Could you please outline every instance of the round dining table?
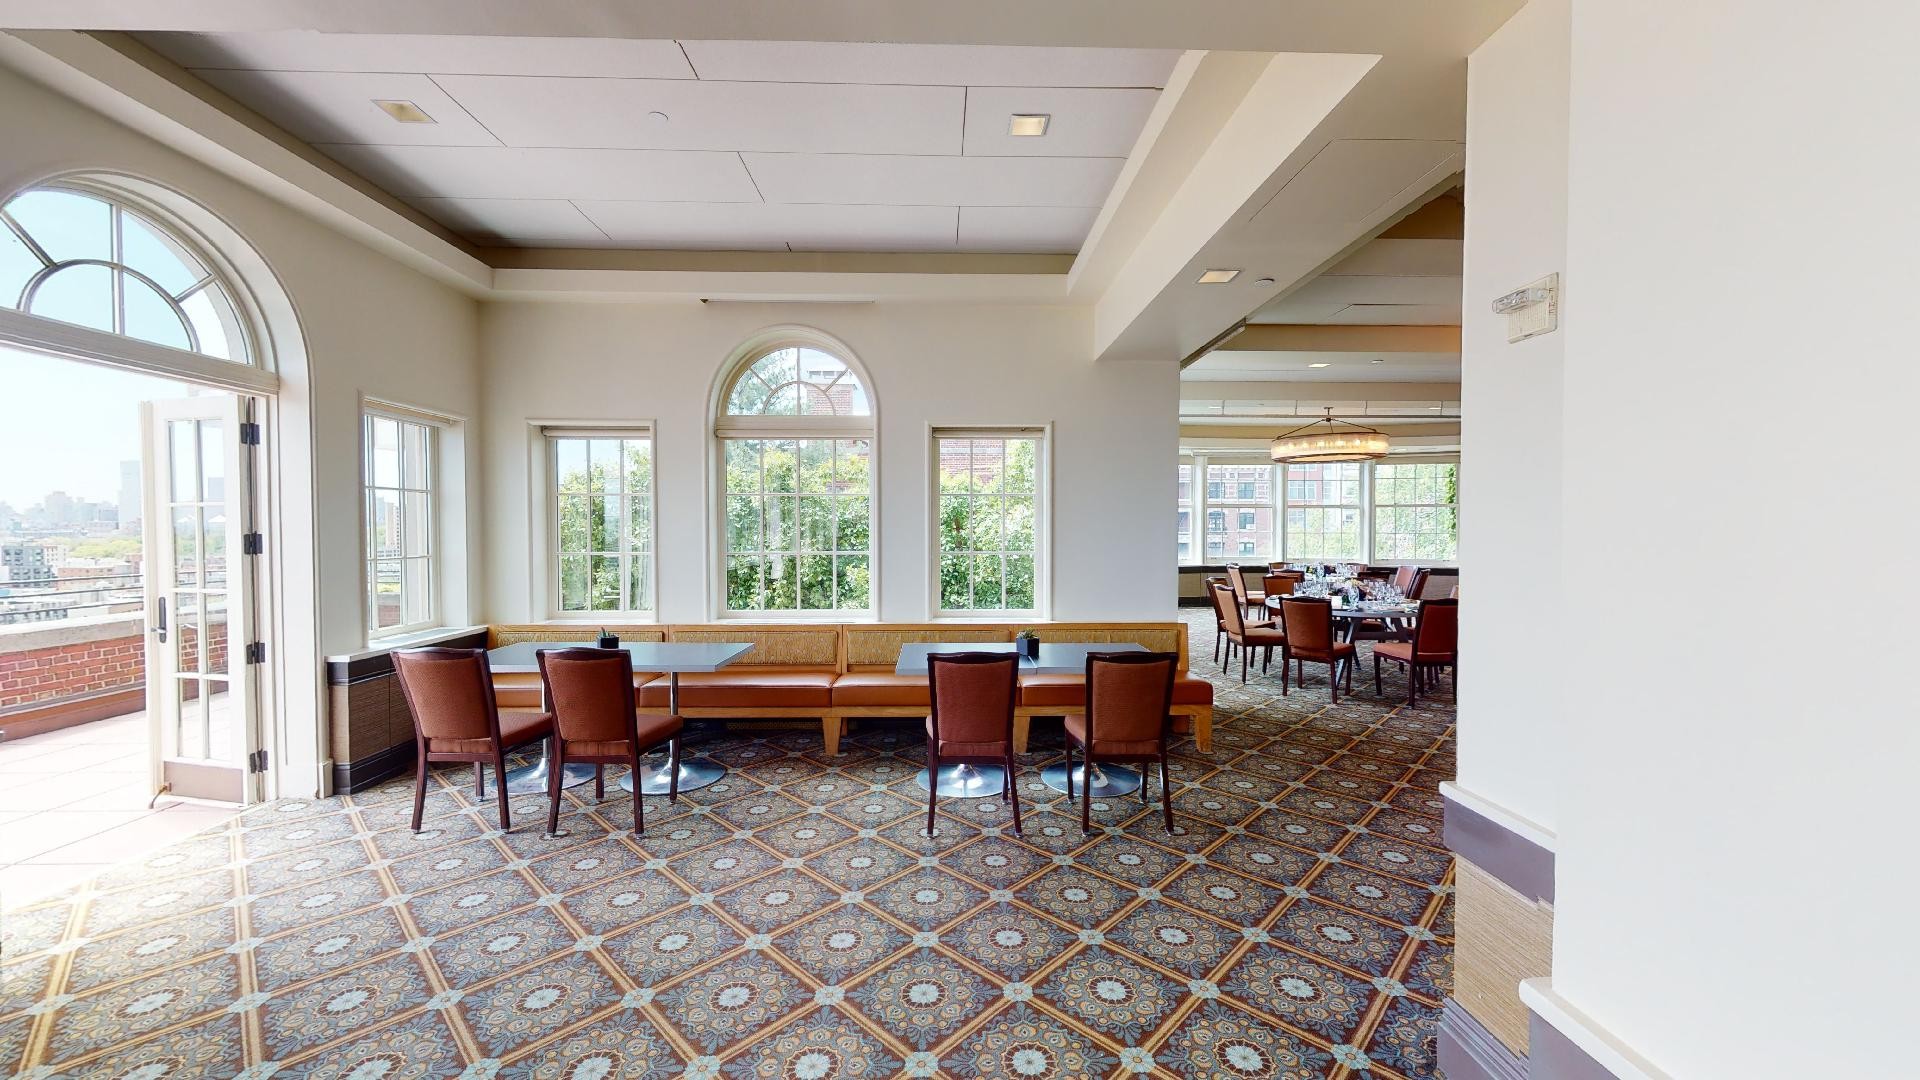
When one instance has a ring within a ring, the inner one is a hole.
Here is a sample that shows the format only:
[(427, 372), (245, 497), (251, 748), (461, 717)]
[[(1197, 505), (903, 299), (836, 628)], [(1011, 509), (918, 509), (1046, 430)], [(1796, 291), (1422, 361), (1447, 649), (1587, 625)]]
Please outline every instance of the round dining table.
[[(1359, 604), (1332, 608), (1331, 612), (1340, 640), (1350, 643), (1354, 641), (1361, 624), (1368, 621), (1379, 621), (1394, 629), (1402, 628), (1411, 623), (1418, 611), (1418, 601), (1395, 603), (1363, 601)], [(1262, 603), (1278, 617), (1282, 603), (1288, 596), (1267, 597)]]

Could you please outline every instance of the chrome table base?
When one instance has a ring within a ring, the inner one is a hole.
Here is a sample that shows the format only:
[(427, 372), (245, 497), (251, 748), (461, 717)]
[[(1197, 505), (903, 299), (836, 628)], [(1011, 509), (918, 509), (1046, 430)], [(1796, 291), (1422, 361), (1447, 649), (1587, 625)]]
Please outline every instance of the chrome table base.
[[(999, 795), (1005, 783), (1005, 769), (1000, 766), (988, 765), (957, 764), (941, 766), (936, 794), (945, 797), (973, 798)], [(928, 771), (922, 768), (916, 778), (922, 789), (929, 787)]]
[[(1130, 794), (1138, 790), (1143, 782), (1141, 774), (1131, 769), (1094, 762), (1092, 766), (1091, 796), (1095, 798), (1107, 798)], [(1067, 780), (1068, 767), (1064, 762), (1042, 768), (1042, 781), (1051, 789), (1065, 793), (1069, 792)], [(1087, 771), (1087, 765), (1075, 765), (1071, 794), (1078, 797)]]

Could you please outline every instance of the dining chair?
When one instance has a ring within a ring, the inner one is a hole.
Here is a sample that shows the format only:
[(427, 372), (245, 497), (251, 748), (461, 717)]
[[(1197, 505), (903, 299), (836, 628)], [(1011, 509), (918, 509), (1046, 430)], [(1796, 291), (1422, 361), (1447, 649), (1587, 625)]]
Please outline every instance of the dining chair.
[(596, 764), (596, 798), (604, 798), (604, 765), (627, 764), (634, 781), (633, 811), (635, 836), (644, 833), (643, 798), (639, 790), (640, 758), (665, 743), (669, 753), (669, 801), (677, 801), (682, 718), (675, 716), (638, 716), (634, 696), (632, 656), (627, 650), (578, 647), (536, 651), (545, 698), (553, 718), (555, 742), (549, 767), (547, 839), (557, 838), (562, 778), (566, 763)]
[(1411, 564), (1404, 564), (1395, 569), (1391, 581), (1392, 585), (1403, 596), (1412, 598), (1412, 591), (1419, 568)]
[(1226, 573), (1233, 592), (1244, 616), (1251, 617), (1251, 608), (1264, 603), (1264, 594), (1250, 593), (1242, 568), (1236, 564), (1227, 564)]
[(503, 832), (512, 830), (504, 765), (507, 753), (550, 737), (554, 728), (551, 714), (535, 711), (498, 709), (486, 650), (436, 647), (393, 651), (391, 658), (413, 721), (416, 740), (416, 778), (411, 831), (421, 831), (429, 767), (436, 762), (471, 762), (474, 766), (475, 796), (485, 798), (484, 765), (494, 766), (500, 825)]
[(1441, 669), (1453, 669), (1457, 679), (1457, 598), (1421, 600), (1417, 612), (1410, 641), (1381, 642), (1373, 648), (1376, 694), (1384, 697), (1381, 675), (1382, 660), (1397, 662), (1408, 670), (1409, 688), (1408, 705), (1416, 705), (1418, 694)]
[(1213, 591), (1217, 613), (1225, 626), (1228, 645), (1227, 664), (1231, 662), (1232, 646), (1237, 644), (1241, 648), (1243, 684), (1247, 681), (1250, 651), (1255, 648), (1265, 648), (1263, 671), (1270, 668), (1274, 648), (1285, 644), (1284, 634), (1269, 621), (1247, 622), (1231, 589), (1225, 586), (1214, 586)]
[(1427, 587), (1431, 573), (1430, 569), (1422, 568), (1415, 571), (1411, 587), (1403, 594), (1409, 599), (1421, 599)]
[(1329, 683), (1333, 704), (1339, 704), (1339, 679), (1342, 662), (1346, 662), (1345, 676), (1351, 693), (1353, 659), (1357, 656), (1353, 643), (1335, 640), (1331, 602), (1328, 598), (1289, 597), (1282, 600), (1282, 624), (1285, 641), (1282, 654), (1282, 679), (1283, 697), (1289, 692), (1289, 660), (1297, 666), (1299, 683), (1304, 688), (1304, 662), (1326, 663), (1329, 667)]
[(1265, 598), (1270, 598), (1292, 594), (1298, 583), (1305, 577), (1291, 574), (1271, 572), (1263, 576), (1263, 591)]
[(1013, 733), (1020, 657), (1009, 653), (932, 653), (928, 658), (931, 709), (927, 722), (928, 815), (927, 836), (933, 836), (939, 772), (942, 764), (996, 764), (1005, 768), (1001, 798), (1012, 803), (1014, 833), (1022, 832)]
[(1214, 596), (1214, 587), (1228, 585), (1224, 576), (1210, 575), (1203, 579), (1203, 588), (1209, 604), (1214, 610), (1216, 618), (1216, 634), (1213, 658), (1216, 665), (1221, 663), (1221, 650), (1226, 630), (1225, 619)]
[[(1074, 749), (1079, 746), (1082, 766), (1090, 773), (1094, 762), (1135, 762), (1143, 764), (1140, 791), (1142, 803), (1148, 802), (1146, 766), (1159, 762), (1164, 822), (1169, 835), (1174, 831), (1167, 766), (1168, 744), (1172, 728), (1171, 699), (1178, 659), (1175, 654), (1142, 652), (1110, 653), (1088, 653), (1085, 680), (1087, 691), (1085, 712), (1065, 717), (1068, 799), (1074, 796)], [(1083, 834), (1090, 832), (1091, 784), (1080, 783)]]

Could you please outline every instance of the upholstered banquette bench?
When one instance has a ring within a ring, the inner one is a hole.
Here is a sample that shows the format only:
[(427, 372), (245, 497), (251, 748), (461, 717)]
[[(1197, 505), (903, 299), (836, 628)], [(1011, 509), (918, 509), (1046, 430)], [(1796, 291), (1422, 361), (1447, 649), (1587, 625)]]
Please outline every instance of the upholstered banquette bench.
[[(1188, 673), (1186, 624), (1179, 622), (1156, 623), (926, 624), (719, 624), (610, 626), (624, 641), (745, 642), (754, 645), (742, 662), (715, 673), (683, 674), (680, 679), (680, 712), (684, 717), (753, 720), (818, 720), (828, 755), (836, 755), (847, 720), (866, 717), (923, 717), (930, 707), (927, 679), (893, 674), (903, 646), (910, 643), (1009, 643), (1020, 630), (1031, 629), (1042, 641), (1060, 643), (1131, 643), (1180, 656), (1173, 703), (1177, 731), (1191, 731), (1201, 752), (1210, 751), (1213, 685)], [(1030, 718), (1077, 714), (1085, 708), (1083, 678), (1070, 675), (1036, 675), (1022, 678), (1015, 734), (1018, 751), (1025, 752)], [(497, 625), (489, 630), (493, 647), (523, 642), (566, 644), (592, 643), (599, 626)], [(537, 708), (540, 694), (538, 675), (496, 675), (496, 699), (503, 709)], [(635, 672), (636, 704), (642, 713), (664, 713), (668, 707), (668, 681), (658, 672)]]

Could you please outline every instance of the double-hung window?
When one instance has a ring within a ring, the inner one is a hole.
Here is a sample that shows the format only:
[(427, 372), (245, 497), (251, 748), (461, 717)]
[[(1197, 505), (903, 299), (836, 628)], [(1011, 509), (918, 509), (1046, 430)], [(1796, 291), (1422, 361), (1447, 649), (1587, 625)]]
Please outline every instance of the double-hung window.
[(1210, 512), (1207, 546), (1210, 555), (1232, 554), (1237, 557), (1267, 558), (1275, 552), (1275, 534), (1273, 472), (1272, 464), (1207, 464)]
[(1457, 557), (1457, 463), (1398, 463), (1382, 462), (1374, 466), (1374, 558), (1378, 561), (1413, 562), (1453, 562)]
[(1365, 466), (1361, 463), (1318, 463), (1285, 465), (1285, 557), (1290, 560), (1366, 561), (1368, 554), (1363, 522)]
[(1047, 607), (1046, 476), (1047, 439), (1044, 429), (937, 429), (933, 434), (933, 487), (936, 492), (935, 605), (936, 615), (1005, 615), (1044, 616)]
[(366, 532), (366, 629), (369, 640), (432, 628), (441, 622), (435, 489), (438, 472), (440, 426), (425, 417), (369, 404), (363, 416), (363, 466)]
[(610, 614), (648, 618), (655, 609), (654, 520), (654, 448), (650, 429), (642, 427), (593, 430), (550, 428), (544, 432), (550, 470), (552, 558), (548, 573), (557, 616), (564, 617)]

